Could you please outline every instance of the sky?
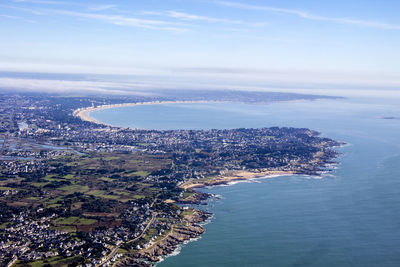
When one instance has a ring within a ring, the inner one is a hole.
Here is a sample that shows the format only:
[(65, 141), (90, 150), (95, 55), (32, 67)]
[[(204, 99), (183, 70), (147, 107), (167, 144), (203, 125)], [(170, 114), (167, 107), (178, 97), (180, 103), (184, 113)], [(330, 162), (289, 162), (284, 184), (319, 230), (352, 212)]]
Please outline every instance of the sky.
[[(192, 88), (264, 90), (298, 90), (303, 91), (334, 90), (379, 90), (387, 92), (397, 91), (400, 87), (400, 0), (338, 0), (332, 1), (310, 0), (249, 0), (245, 1), (215, 0), (102, 0), (81, 1), (66, 0), (0, 0), (0, 72), (60, 73), (89, 74), (90, 79), (67, 80), (59, 78), (14, 77), (0, 76), (0, 86), (10, 88), (24, 87), (33, 90), (52, 88), (61, 91), (68, 88), (122, 92), (152, 88)], [(114, 75), (100, 78), (99, 74)]]

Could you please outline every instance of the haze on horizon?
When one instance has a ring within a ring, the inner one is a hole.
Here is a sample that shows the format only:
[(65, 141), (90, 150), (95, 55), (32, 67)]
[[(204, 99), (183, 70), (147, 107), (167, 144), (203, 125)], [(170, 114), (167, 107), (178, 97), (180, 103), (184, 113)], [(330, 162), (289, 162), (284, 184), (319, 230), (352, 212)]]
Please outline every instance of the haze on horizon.
[[(244, 1), (190, 0), (140, 1), (116, 0), (73, 1), (51, 0), (3, 0), (0, 4), (0, 31), (2, 38), (0, 45), (0, 88), (36, 91), (79, 91), (123, 93), (165, 88), (180, 89), (216, 89), (265, 90), (331, 94), (342, 95), (360, 94), (369, 95), (383, 94), (400, 98), (400, 16), (400, 2), (393, 0), (318, 1), (314, 0), (295, 1), (285, 0)], [(21, 73), (52, 73), (61, 75), (38, 76), (32, 75), (17, 75)], [(66, 78), (65, 73), (85, 75)]]

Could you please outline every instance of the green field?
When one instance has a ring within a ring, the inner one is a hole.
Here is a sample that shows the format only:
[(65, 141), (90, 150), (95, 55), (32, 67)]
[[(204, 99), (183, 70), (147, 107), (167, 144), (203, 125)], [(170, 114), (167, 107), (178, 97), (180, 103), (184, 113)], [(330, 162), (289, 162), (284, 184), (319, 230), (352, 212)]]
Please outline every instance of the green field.
[(7, 223), (4, 223), (0, 225), (0, 229), (6, 229), (9, 223), (5, 222)]
[(3, 191), (9, 190), (13, 190), (13, 188), (9, 187), (0, 187), (0, 190)]
[(103, 198), (110, 199), (118, 199), (122, 197), (118, 195), (113, 195), (106, 191), (98, 190), (92, 190), (94, 191), (90, 191), (85, 194), (87, 194)]
[(89, 191), (89, 187), (87, 185), (81, 186), (83, 185), (69, 185), (71, 186), (67, 186), (59, 188), (61, 190), (68, 191), (69, 193), (72, 192), (85, 192)]
[(60, 218), (55, 221), (57, 224), (62, 225), (89, 225), (93, 224), (97, 222), (97, 220), (78, 217), (73, 216), (73, 217), (64, 218)]
[[(79, 258), (81, 256), (75, 256), (67, 258), (63, 258), (59, 256), (58, 257), (50, 258), (45, 260), (41, 260), (28, 263), (30, 267), (41, 267), (45, 265), (46, 264), (50, 264), (51, 266), (58, 267), (66, 267), (75, 259)], [(21, 263), (17, 263), (16, 266), (27, 266)]]

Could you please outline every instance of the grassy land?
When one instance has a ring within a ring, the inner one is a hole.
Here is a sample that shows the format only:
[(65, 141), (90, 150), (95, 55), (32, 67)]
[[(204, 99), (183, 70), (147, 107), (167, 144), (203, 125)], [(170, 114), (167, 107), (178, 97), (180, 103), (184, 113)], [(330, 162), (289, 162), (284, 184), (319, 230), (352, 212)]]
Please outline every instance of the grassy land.
[(184, 210), (181, 214), (182, 217), (189, 216), (193, 215), (194, 211), (193, 209), (186, 209), (188, 210)]
[[(75, 256), (67, 258), (63, 258), (59, 256), (58, 257), (50, 258), (45, 260), (41, 260), (28, 263), (28, 266), (35, 267), (41, 267), (45, 265), (46, 264), (50, 264), (51, 266), (58, 267), (66, 267), (75, 260), (79, 258), (81, 256)], [(20, 262), (15, 266), (26, 266), (26, 265)]]
[[(10, 190), (16, 187), (25, 194), (12, 195), (2, 199), (9, 206), (29, 208), (33, 210), (42, 205), (45, 209), (51, 208), (53, 212), (59, 216), (51, 221), (51, 228), (72, 233), (79, 231), (91, 232), (98, 227), (115, 227), (121, 224), (120, 214), (132, 205), (129, 201), (146, 202), (151, 203), (155, 196), (161, 194), (162, 189), (157, 187), (151, 179), (146, 179), (152, 172), (170, 168), (171, 160), (165, 155), (156, 155), (137, 153), (107, 153), (103, 152), (81, 156), (71, 155), (51, 159), (47, 162), (52, 168), (45, 176), (33, 179), (29, 177), (20, 177), (1, 181), (0, 190)], [(150, 228), (148, 238), (154, 234)], [(38, 261), (35, 266), (39, 266), (44, 262)], [(13, 186), (20, 181), (22, 186)], [(4, 229), (7, 225), (0, 225)]]
[(50, 204), (52, 205), (48, 205), (47, 208), (55, 208), (63, 206), (60, 204)]
[(81, 192), (85, 192), (89, 191), (89, 187), (86, 185), (82, 185), (74, 184), (76, 185), (72, 185), (59, 188), (61, 190), (68, 191), (68, 193)]
[(9, 187), (0, 187), (0, 190), (3, 191), (9, 190), (13, 190), (13, 188)]
[(34, 187), (39, 187), (40, 188), (45, 186), (51, 183), (49, 182), (40, 182), (38, 183), (32, 183), (32, 185), (36, 186)]
[(187, 198), (195, 194), (192, 192), (184, 192), (183, 195), (183, 199)]
[(57, 224), (62, 225), (89, 225), (93, 224), (97, 222), (97, 220), (78, 217), (73, 216), (73, 217), (64, 218), (60, 218), (55, 221)]
[(106, 191), (100, 190), (95, 190), (87, 192), (87, 194), (107, 199), (120, 199), (121, 197), (122, 196), (111, 194), (109, 194), (111, 193)]
[(4, 223), (0, 225), (0, 229), (6, 229), (8, 225), (7, 221), (6, 223)]
[(149, 172), (143, 171), (139, 171), (131, 173), (133, 175), (144, 177), (148, 176), (149, 174)]

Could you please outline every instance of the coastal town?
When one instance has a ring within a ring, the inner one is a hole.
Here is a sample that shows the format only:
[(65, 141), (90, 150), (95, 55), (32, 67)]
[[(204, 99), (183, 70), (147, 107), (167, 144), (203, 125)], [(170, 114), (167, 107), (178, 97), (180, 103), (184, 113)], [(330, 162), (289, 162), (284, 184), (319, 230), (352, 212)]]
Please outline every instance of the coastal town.
[(199, 236), (205, 231), (201, 224), (213, 216), (206, 211), (194, 208), (192, 204), (198, 204), (212, 196), (195, 190), (195, 188), (272, 175), (286, 175), (295, 174), (317, 176), (329, 170), (338, 155), (334, 148), (343, 143), (321, 136), (318, 132), (304, 128), (273, 127), (252, 129), (172, 130), (150, 130), (115, 127), (102, 124), (91, 119), (89, 112), (96, 109), (111, 108), (118, 106), (182, 103), (215, 102), (271, 103), (276, 101), (313, 100), (324, 97), (291, 94), (239, 92), (228, 91), (223, 93), (210, 91), (206, 93), (170, 92), (164, 95), (138, 96), (100, 96), (66, 97), (53, 95), (17, 94), (4, 94), (0, 96), (0, 266), (150, 266), (172, 252), (183, 242)]

